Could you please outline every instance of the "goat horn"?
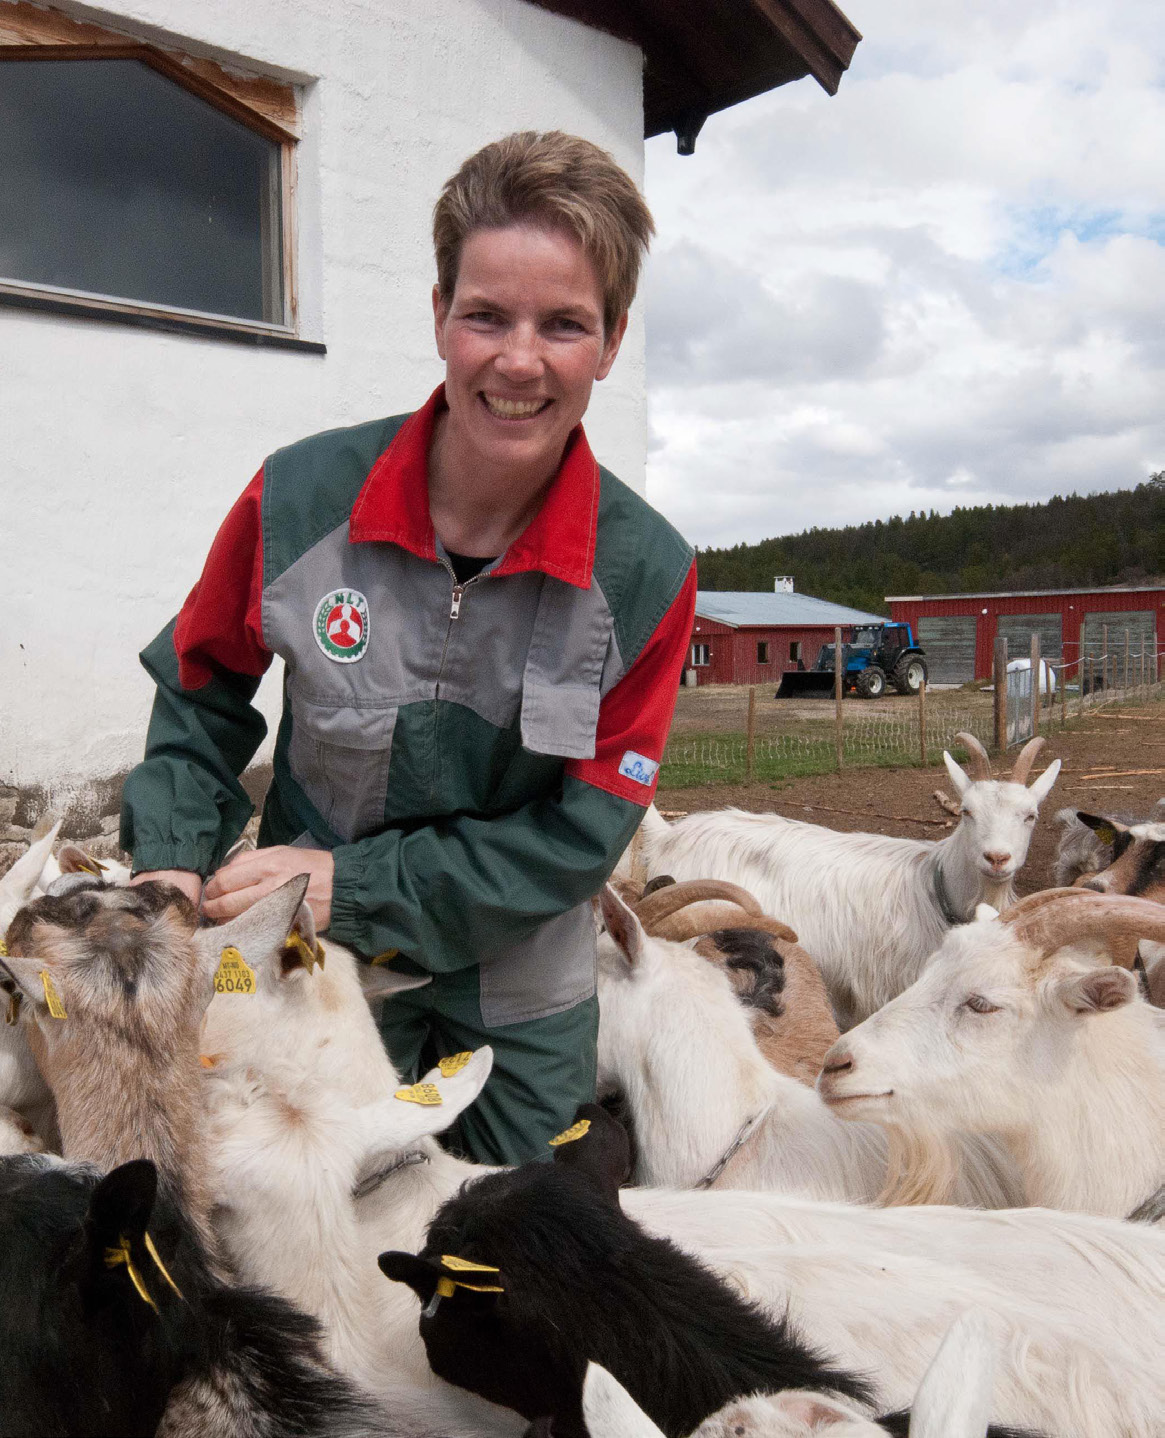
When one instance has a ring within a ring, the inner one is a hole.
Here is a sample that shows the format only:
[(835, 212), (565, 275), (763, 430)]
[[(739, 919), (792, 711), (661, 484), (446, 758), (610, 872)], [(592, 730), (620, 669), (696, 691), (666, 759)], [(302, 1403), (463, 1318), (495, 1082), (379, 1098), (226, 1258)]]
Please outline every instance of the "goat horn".
[(1086, 890), (1067, 888), (1049, 890), (1033, 895), (1008, 909), (1001, 916), (1020, 940), (1046, 956), (1069, 944), (1089, 939), (1099, 939), (1112, 954), (1120, 942), (1125, 940), (1129, 966), (1136, 951), (1135, 941), (1128, 950), (1128, 941), (1144, 939), (1165, 940), (1165, 905), (1132, 896), (1101, 894)]
[(1010, 782), (1026, 785), (1033, 763), (1046, 741), (1043, 736), (1037, 736), (1028, 741), (1017, 756), (1009, 776)]
[(707, 900), (686, 906), (681, 910), (658, 921), (649, 931), (653, 936), (673, 941), (680, 941), (705, 935), (724, 928), (744, 927), (743, 921), (749, 917), (737, 904), (720, 900)]
[(662, 921), (653, 932), (655, 936), (676, 941), (712, 934), (723, 929), (760, 931), (770, 934), (773, 938), (792, 943), (797, 943), (797, 933), (786, 925), (765, 915), (744, 913), (737, 905), (709, 901), (689, 907)]
[(684, 881), (670, 885), (653, 893), (640, 901), (634, 910), (646, 930), (653, 932), (658, 921), (689, 904), (705, 900), (722, 900), (736, 904), (749, 913), (761, 913), (761, 907), (754, 897), (744, 889), (726, 881), (703, 879)]
[(989, 755), (979, 740), (973, 735), (965, 731), (958, 731), (954, 737), (967, 749), (969, 757), (968, 768), (973, 781), (992, 780), (992, 773)]

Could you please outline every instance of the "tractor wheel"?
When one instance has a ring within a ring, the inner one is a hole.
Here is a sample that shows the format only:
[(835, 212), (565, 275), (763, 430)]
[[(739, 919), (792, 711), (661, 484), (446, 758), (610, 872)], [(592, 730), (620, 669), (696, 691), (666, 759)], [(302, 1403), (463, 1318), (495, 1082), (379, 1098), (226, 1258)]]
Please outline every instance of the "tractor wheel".
[(892, 681), (900, 694), (911, 696), (917, 696), (923, 683), (927, 681), (928, 673), (925, 661), (917, 655), (903, 656), (896, 666), (892, 674)]
[(860, 696), (867, 699), (877, 699), (884, 695), (886, 688), (886, 676), (883, 670), (875, 665), (870, 665), (859, 673), (856, 680), (856, 687)]

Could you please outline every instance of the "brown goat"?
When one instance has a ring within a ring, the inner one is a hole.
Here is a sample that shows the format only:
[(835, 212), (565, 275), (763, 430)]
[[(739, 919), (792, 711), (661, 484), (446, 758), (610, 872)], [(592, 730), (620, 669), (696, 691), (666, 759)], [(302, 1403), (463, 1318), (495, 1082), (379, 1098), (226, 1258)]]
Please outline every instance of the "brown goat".
[(209, 1255), (215, 1253), (210, 1220), (212, 1203), (202, 1106), (199, 1034), (224, 946), (239, 942), (233, 931), (245, 921), (252, 927), (274, 906), (284, 936), (307, 882), (295, 879), (227, 927), (198, 930), (196, 910), (176, 888), (155, 881), (130, 888), (108, 887), (102, 881), (73, 878), (60, 881), (62, 888), (19, 909), (7, 932), (8, 955), (1, 961), (22, 993), (21, 1019), (38, 1066), (55, 1097), (64, 1156), (110, 1169), (137, 1157), (152, 1159), (170, 1196), (183, 1210)]

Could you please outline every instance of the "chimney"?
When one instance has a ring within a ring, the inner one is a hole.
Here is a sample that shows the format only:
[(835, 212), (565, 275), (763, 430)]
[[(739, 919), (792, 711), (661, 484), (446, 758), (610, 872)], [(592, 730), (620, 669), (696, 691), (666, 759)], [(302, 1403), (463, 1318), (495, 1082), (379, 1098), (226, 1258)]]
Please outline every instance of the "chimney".
[(774, 593), (794, 593), (794, 577), (787, 575), (774, 576)]

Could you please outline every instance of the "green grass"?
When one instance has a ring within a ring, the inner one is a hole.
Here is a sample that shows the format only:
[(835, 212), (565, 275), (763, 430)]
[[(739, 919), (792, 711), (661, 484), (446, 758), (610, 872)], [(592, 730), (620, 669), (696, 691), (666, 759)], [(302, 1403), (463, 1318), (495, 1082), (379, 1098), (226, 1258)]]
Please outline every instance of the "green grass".
[[(722, 766), (698, 761), (669, 760), (666, 755), (660, 771), (659, 786), (663, 790), (749, 782), (745, 757), (746, 736), (740, 732), (678, 735), (674, 746), (677, 752), (690, 745), (709, 744), (734, 751), (730, 761)], [(769, 754), (758, 745), (752, 782), (764, 783), (836, 772), (836, 749), (832, 733), (819, 739), (801, 737), (796, 749), (788, 753)], [(915, 767), (918, 762), (917, 752), (910, 754), (897, 746), (881, 751), (846, 744), (842, 754), (847, 767), (879, 767), (894, 768)], [(941, 751), (933, 751), (928, 757), (931, 763), (941, 762)]]

